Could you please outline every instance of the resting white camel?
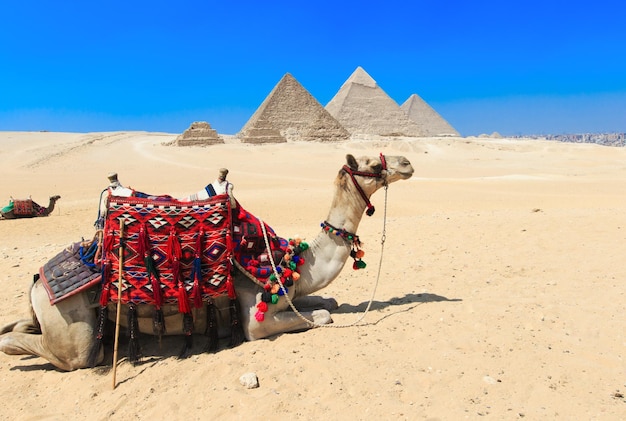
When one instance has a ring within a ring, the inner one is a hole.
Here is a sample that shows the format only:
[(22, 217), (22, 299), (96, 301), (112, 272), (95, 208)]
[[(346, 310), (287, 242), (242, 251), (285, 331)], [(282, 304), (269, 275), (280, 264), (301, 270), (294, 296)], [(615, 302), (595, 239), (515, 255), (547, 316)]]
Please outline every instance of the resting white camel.
[[(77, 294), (52, 306), (41, 282), (36, 281), (30, 292), (33, 317), (5, 325), (0, 332), (0, 351), (12, 355), (35, 355), (43, 358), (62, 370), (72, 370), (88, 367), (90, 350), (95, 341), (94, 336), (97, 320), (96, 308), (89, 301), (87, 292)], [(347, 163), (339, 172), (335, 182), (335, 194), (326, 220), (328, 224), (346, 232), (356, 233), (363, 214), (367, 210), (369, 214), (373, 209), (369, 201), (370, 196), (383, 186), (396, 181), (410, 178), (415, 171), (407, 158), (400, 156), (384, 156), (378, 157), (361, 157), (357, 159), (350, 155), (346, 155)], [(343, 238), (323, 230), (310, 242), (310, 248), (302, 252), (305, 262), (300, 268), (301, 277), (288, 293), (293, 302), (307, 320), (316, 324), (332, 323), (330, 311), (337, 307), (336, 301), (309, 295), (329, 285), (339, 274), (351, 253), (351, 245)], [(276, 304), (270, 306), (263, 321), (256, 320), (257, 304), (263, 289), (240, 272), (236, 271), (234, 284), (241, 310), (240, 318), (246, 340), (254, 340), (282, 333), (307, 329), (313, 326), (291, 310), (284, 296)], [(175, 306), (164, 306), (165, 320), (168, 334), (182, 334), (182, 317)], [(152, 308), (139, 308), (139, 328), (141, 332), (152, 333)], [(195, 332), (203, 332), (206, 322), (204, 317), (196, 315)], [(104, 351), (100, 348), (97, 363), (103, 362)], [(220, 313), (229, 313), (221, 307)]]

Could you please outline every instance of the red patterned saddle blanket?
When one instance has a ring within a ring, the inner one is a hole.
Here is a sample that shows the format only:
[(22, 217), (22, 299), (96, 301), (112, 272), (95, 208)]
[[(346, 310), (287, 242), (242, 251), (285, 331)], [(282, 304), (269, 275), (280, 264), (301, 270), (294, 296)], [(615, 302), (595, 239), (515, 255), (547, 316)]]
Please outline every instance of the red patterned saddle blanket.
[(23, 200), (14, 200), (13, 203), (14, 206), (13, 211), (14, 215), (19, 216), (33, 216), (35, 213), (34, 207), (32, 199), (25, 199)]
[[(262, 282), (270, 277), (272, 270), (260, 220), (239, 206), (232, 210), (229, 195), (219, 195), (202, 201), (184, 202), (162, 197), (157, 200), (150, 198), (109, 196), (102, 238), (97, 244), (97, 252), (93, 247), (83, 250), (76, 242), (71, 251), (65, 250), (41, 268), (40, 273), (52, 304), (99, 283), (102, 288), (100, 302), (103, 306), (110, 302), (149, 304), (158, 308), (162, 305), (178, 303), (180, 311), (185, 312), (192, 306), (199, 306), (218, 296), (227, 295), (235, 297), (232, 281), (233, 258)], [(289, 245), (286, 239), (278, 237), (270, 226), (264, 224), (274, 261), (278, 264)], [(118, 291), (120, 272), (120, 246), (123, 246), (122, 277), (122, 288)]]
[[(103, 233), (103, 255), (102, 259), (103, 289), (101, 304), (120, 300), (124, 303), (150, 304), (159, 308), (162, 304), (178, 302), (180, 307), (187, 308), (190, 299), (197, 306), (218, 296), (227, 294), (234, 298), (231, 276), (232, 238), (232, 222), (229, 196), (220, 195), (203, 201), (181, 202), (173, 199), (156, 201), (151, 199), (132, 197), (109, 197), (107, 213)], [(123, 261), (120, 269), (119, 245), (123, 245)], [(118, 290), (120, 271), (122, 278), (122, 289)]]

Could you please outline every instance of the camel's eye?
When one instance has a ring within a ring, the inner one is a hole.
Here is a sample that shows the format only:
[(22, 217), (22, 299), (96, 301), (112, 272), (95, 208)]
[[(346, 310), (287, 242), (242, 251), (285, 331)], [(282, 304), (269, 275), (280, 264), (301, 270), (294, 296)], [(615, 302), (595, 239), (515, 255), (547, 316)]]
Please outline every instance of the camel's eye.
[(376, 173), (380, 173), (382, 170), (382, 164), (376, 164), (372, 166), (372, 170)]

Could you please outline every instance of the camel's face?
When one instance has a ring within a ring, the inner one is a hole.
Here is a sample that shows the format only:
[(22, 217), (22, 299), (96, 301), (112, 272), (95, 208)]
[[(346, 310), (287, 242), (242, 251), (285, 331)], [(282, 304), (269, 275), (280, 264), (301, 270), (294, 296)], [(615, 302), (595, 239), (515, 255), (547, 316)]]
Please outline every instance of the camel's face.
[(414, 173), (414, 169), (409, 161), (406, 157), (402, 156), (384, 156), (387, 166), (387, 178), (386, 176), (387, 183), (391, 183), (396, 181), (401, 180), (409, 179)]
[(363, 157), (355, 158), (351, 155), (346, 155), (347, 165), (354, 171), (367, 174), (372, 174), (372, 177), (364, 176), (359, 177), (359, 182), (364, 189), (373, 189), (369, 194), (381, 187), (386, 183), (389, 184), (396, 181), (410, 178), (413, 174), (414, 170), (409, 160), (403, 156), (384, 156), (384, 164), (381, 157)]

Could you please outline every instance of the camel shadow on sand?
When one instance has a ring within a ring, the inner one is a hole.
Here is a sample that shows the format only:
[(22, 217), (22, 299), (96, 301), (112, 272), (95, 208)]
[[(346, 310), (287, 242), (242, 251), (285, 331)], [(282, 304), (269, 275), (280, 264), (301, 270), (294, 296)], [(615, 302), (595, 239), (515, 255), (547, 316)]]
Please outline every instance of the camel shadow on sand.
[[(394, 297), (386, 301), (372, 301), (369, 311), (379, 311), (390, 307), (391, 312), (385, 314), (376, 321), (365, 324), (376, 324), (394, 315), (410, 311), (418, 306), (429, 303), (440, 302), (461, 302), (463, 299), (455, 298), (449, 298), (435, 294), (425, 293), (414, 294), (413, 292), (402, 297)], [(363, 313), (369, 305), (369, 300), (356, 305), (346, 304), (342, 304), (335, 310), (331, 314)]]

